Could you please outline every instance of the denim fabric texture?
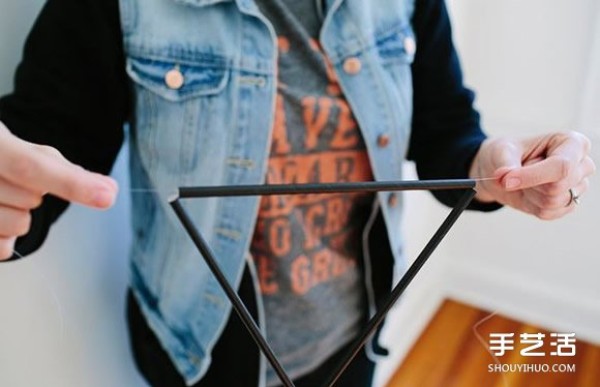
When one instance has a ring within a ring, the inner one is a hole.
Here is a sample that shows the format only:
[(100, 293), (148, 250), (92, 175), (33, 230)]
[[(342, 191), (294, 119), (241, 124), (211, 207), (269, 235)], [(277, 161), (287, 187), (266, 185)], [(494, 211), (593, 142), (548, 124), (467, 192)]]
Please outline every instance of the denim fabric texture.
[[(277, 49), (275, 31), (252, 0), (120, 0), (121, 15), (128, 74), (132, 82), (135, 106), (131, 129), (131, 183), (133, 188), (153, 190), (155, 194), (135, 195), (132, 204), (134, 238), (131, 251), (131, 286), (144, 316), (187, 383), (191, 384), (200, 379), (210, 365), (210, 353), (225, 325), (231, 309), (229, 302), (170, 208), (168, 200), (179, 186), (190, 186), (259, 184), (264, 182), (275, 106)], [(362, 131), (376, 181), (400, 180), (409, 139), (412, 115), (412, 94), (411, 65), (415, 54), (406, 40), (414, 42), (414, 34), (410, 23), (414, 8), (413, 0), (329, 0), (320, 38), (321, 44), (333, 64), (344, 92)], [(232, 284), (238, 284), (242, 275), (255, 224), (259, 201), (258, 197), (184, 200), (183, 204), (215, 253), (224, 272)], [(390, 193), (378, 193), (378, 199), (398, 272), (405, 270), (401, 238), (402, 200), (388, 200)], [(165, 80), (169, 71), (178, 71), (184, 79), (181, 87), (175, 88)], [(349, 58), (360, 63), (359, 72), (347, 71), (344, 66)], [(382, 134), (390, 138), (385, 147), (377, 142)]]

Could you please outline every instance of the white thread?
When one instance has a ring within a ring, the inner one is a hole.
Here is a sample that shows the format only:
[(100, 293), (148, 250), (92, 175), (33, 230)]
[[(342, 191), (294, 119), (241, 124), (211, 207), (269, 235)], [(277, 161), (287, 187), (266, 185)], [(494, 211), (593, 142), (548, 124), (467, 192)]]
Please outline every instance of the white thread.
[[(65, 322), (64, 317), (63, 308), (57, 293), (51, 282), (47, 276), (43, 272), (38, 265), (34, 260), (30, 260), (38, 276), (42, 279), (42, 283), (44, 283), (49, 290), (52, 296), (56, 309), (58, 313), (60, 325), (60, 337), (61, 343), (64, 339), (65, 329)], [(13, 253), (18, 257), (22, 259), (25, 257), (17, 251), (13, 249)]]
[(473, 180), (477, 182), (484, 181), (498, 180), (498, 177), (487, 177), (477, 178), (478, 177), (470, 179)]
[[(496, 364), (501, 367), (501, 362), (494, 354), (491, 350), (488, 345), (480, 334), (477, 330), (479, 326), (493, 317), (498, 314), (498, 311), (494, 311), (474, 324), (472, 328), (473, 332), (477, 339), (486, 350), (493, 359)], [(501, 373), (505, 387), (509, 387), (508, 381), (504, 372)]]
[(129, 192), (138, 193), (158, 193), (158, 190), (154, 189), (143, 189), (133, 188), (135, 189), (130, 189)]

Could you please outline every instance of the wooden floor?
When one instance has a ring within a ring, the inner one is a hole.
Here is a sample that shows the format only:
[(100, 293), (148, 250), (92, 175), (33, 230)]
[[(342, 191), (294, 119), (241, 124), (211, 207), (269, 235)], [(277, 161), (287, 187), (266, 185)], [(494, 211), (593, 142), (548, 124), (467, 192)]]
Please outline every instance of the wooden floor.
[[(443, 304), (422, 334), (390, 381), (387, 387), (553, 387), (600, 387), (600, 346), (587, 343), (576, 337), (576, 355), (571, 357), (550, 356), (549, 353), (557, 349), (549, 345), (554, 339), (547, 330), (497, 315), (483, 321), (476, 330), (483, 341), (483, 344), (474, 332), (474, 325), (491, 314), (487, 311), (483, 311), (448, 299)], [(496, 364), (491, 354), (484, 345), (489, 345), (489, 333), (515, 333), (514, 349), (498, 359), (503, 364), (550, 364), (575, 364), (575, 372), (568, 373), (520, 372), (489, 372), (487, 366)], [(545, 352), (547, 356), (537, 357), (522, 357), (519, 350), (527, 345), (519, 343), (519, 333), (539, 333), (546, 333), (543, 347), (537, 350)]]

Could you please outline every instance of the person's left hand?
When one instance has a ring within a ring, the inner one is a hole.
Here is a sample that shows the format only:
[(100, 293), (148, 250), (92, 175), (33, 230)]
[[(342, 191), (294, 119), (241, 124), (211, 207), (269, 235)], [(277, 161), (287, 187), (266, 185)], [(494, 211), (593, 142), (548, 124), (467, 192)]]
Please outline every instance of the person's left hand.
[(498, 202), (515, 208), (545, 220), (557, 219), (574, 210), (573, 196), (579, 197), (588, 189), (589, 178), (595, 171), (596, 167), (589, 155), (591, 143), (588, 138), (577, 132), (567, 133), (556, 133), (524, 139), (491, 138), (484, 141), (473, 162), (470, 171), (470, 178), (478, 178), (495, 177), (477, 183), (477, 200), (484, 202)]

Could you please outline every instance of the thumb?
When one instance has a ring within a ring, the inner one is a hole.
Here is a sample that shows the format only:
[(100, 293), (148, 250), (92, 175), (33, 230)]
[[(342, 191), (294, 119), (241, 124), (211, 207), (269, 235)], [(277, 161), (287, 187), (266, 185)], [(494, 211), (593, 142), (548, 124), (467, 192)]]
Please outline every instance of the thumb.
[(118, 184), (110, 177), (86, 170), (80, 166), (72, 163), (65, 159), (54, 158), (54, 164), (49, 163), (49, 167), (39, 179), (40, 187), (45, 187), (47, 192), (68, 201), (75, 202), (90, 207), (98, 209), (108, 209), (114, 204), (118, 190)]
[(111, 178), (87, 171), (64, 158), (57, 150), (46, 146), (35, 145), (20, 139), (13, 135), (0, 122), (0, 178), (17, 186), (36, 193), (44, 194), (49, 193), (68, 201), (76, 202), (93, 208), (104, 209), (111, 207), (115, 200), (118, 186)]
[(31, 191), (44, 194), (49, 193), (62, 199), (98, 209), (106, 209), (112, 206), (116, 198), (118, 188), (116, 182), (109, 177), (85, 170), (81, 167), (72, 163), (54, 152), (40, 151), (27, 145), (15, 142), (12, 148), (7, 149), (8, 159), (15, 160), (12, 167), (5, 170), (2, 177), (16, 185)]
[(97, 181), (101, 182), (106, 185), (112, 188), (114, 192), (118, 191), (118, 184), (112, 177), (92, 172), (87, 171), (79, 165), (73, 164), (63, 156), (61, 152), (55, 148), (50, 146), (35, 144), (31, 144), (32, 147), (38, 150), (43, 153), (47, 156), (71, 166), (85, 174), (91, 175)]
[(568, 173), (570, 165), (563, 157), (552, 156), (537, 162), (529, 163), (521, 168), (516, 169), (511, 171), (504, 176), (503, 181), (505, 188), (510, 191), (530, 188), (544, 184), (556, 182), (564, 178)]

